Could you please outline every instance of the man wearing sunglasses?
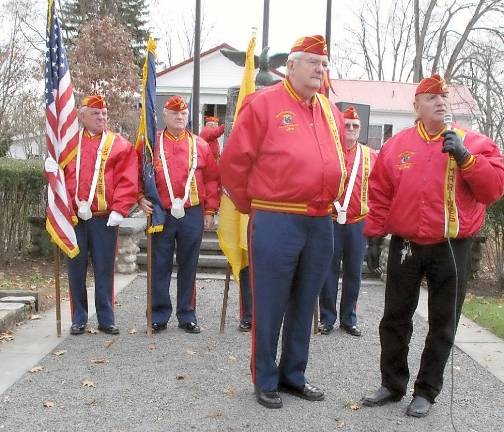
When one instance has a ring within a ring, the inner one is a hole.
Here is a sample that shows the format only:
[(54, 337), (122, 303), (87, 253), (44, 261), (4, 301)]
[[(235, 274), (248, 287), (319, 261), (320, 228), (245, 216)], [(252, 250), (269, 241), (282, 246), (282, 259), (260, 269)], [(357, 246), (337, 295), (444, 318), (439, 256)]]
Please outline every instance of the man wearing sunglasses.
[(328, 335), (333, 331), (337, 316), (336, 304), (337, 300), (340, 271), (342, 262), (342, 288), (339, 319), (341, 329), (352, 336), (361, 336), (361, 331), (357, 327), (356, 307), (361, 283), (361, 273), (366, 241), (363, 234), (364, 222), (369, 210), (368, 205), (368, 181), (371, 170), (377, 155), (372, 149), (358, 142), (361, 124), (358, 113), (354, 107), (350, 106), (343, 112), (346, 140), (345, 159), (348, 178), (343, 195), (339, 200), (334, 202), (333, 218), (334, 236), (334, 252), (330, 268), (319, 298), (320, 312), (320, 321), (319, 330), (322, 335)]

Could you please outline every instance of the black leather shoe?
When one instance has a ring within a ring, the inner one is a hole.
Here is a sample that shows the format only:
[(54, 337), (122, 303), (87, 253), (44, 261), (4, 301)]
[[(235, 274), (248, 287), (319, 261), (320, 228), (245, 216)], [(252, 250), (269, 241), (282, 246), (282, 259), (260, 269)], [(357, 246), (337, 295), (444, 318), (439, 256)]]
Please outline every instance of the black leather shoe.
[(320, 323), (318, 328), (319, 332), (323, 335), (328, 335), (333, 331), (334, 327), (334, 326), (330, 324), (326, 324)]
[(153, 333), (158, 333), (162, 331), (167, 329), (167, 325), (166, 323), (162, 324), (158, 323), (152, 323), (152, 329)]
[(310, 401), (320, 401), (324, 400), (324, 395), (323, 391), (312, 385), (307, 382), (303, 387), (299, 388), (282, 383), (279, 384), (279, 390)]
[(346, 332), (347, 333), (353, 336), (360, 337), (362, 334), (361, 330), (359, 330), (356, 326), (352, 326), (340, 325), (340, 328)]
[(252, 328), (252, 323), (248, 322), (243, 322), (239, 324), (239, 331), (244, 332), (250, 332)]
[(185, 332), (190, 333), (196, 334), (201, 332), (201, 328), (195, 323), (194, 322), (190, 322), (188, 323), (183, 324), (179, 323), (178, 326), (178, 327), (184, 330)]
[(70, 330), (70, 334), (73, 335), (80, 335), (84, 333), (86, 329), (86, 324), (72, 324)]
[(423, 417), (427, 416), (429, 412), (432, 405), (430, 401), (423, 397), (418, 395), (413, 397), (413, 399), (407, 408), (406, 413), (408, 416), (417, 417)]
[(390, 402), (396, 402), (402, 399), (402, 395), (394, 393), (387, 388), (382, 385), (380, 388), (370, 395), (364, 397), (361, 402), (363, 406), (373, 407), (376, 406), (381, 406), (386, 404)]
[(279, 391), (262, 391), (256, 388), (255, 393), (257, 402), (267, 408), (272, 409), (282, 408), (283, 404), (282, 400), (278, 392)]
[(116, 335), (120, 333), (118, 326), (115, 325), (115, 324), (111, 324), (106, 326), (99, 325), (97, 329), (105, 333), (113, 335)]

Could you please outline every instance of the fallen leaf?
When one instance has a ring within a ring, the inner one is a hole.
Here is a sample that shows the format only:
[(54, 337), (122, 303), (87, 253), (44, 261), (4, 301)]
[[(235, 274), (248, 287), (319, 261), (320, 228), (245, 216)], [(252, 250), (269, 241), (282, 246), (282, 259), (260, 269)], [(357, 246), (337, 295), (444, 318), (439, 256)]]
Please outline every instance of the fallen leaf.
[(105, 347), (105, 348), (109, 348), (116, 340), (116, 338), (112, 339), (110, 341), (106, 342)]
[(32, 373), (40, 372), (40, 371), (44, 370), (43, 366), (37, 365), (39, 366), (36, 366), (30, 369), (29, 372)]
[(14, 340), (14, 337), (10, 332), (0, 333), (0, 342), (2, 343)]
[(185, 378), (185, 376), (183, 375), (177, 375), (176, 378), (176, 380), (184, 380)]
[(223, 412), (221, 411), (212, 411), (208, 413), (207, 417), (212, 418), (219, 418), (224, 416)]
[(104, 358), (101, 358), (97, 359), (92, 359), (91, 362), (95, 364), (103, 364), (108, 363), (108, 360)]
[(81, 381), (82, 388), (83, 387), (87, 387), (91, 388), (91, 387), (95, 388), (96, 387), (94, 382), (88, 379), (85, 379)]
[(348, 401), (345, 403), (345, 407), (348, 408), (352, 410), (358, 410), (362, 407), (356, 402), (352, 401)]
[(231, 355), (228, 357), (229, 361), (233, 362), (237, 361), (237, 358)]
[(345, 422), (342, 420), (338, 418), (336, 420), (336, 426), (337, 428), (341, 428), (345, 427)]
[(98, 334), (98, 332), (95, 328), (91, 327), (87, 329), (87, 332), (90, 334)]
[(47, 408), (49, 408), (54, 407), (55, 403), (56, 402), (49, 400), (45, 400), (47, 401), (43, 401), (43, 406)]
[(30, 285), (30, 289), (35, 289), (38, 287), (35, 285)]
[(147, 347), (149, 350), (153, 350), (156, 349), (156, 344), (154, 343), (150, 343), (152, 344), (148, 344)]
[(34, 314), (32, 316), (31, 314), (30, 320), (38, 320), (42, 318), (40, 315)]
[(117, 303), (117, 301), (114, 305), (114, 306), (119, 307), (123, 306), (122, 305), (121, 303)]
[(186, 355), (190, 356), (194, 356), (192, 355), (196, 354), (196, 352), (189, 349), (188, 349), (185, 351)]
[(137, 330), (134, 328), (131, 329), (127, 332), (132, 335), (137, 333)]
[(92, 399), (92, 400), (85, 402), (85, 405), (90, 406), (95, 404), (96, 403), (96, 399)]
[(237, 395), (238, 391), (234, 388), (227, 388), (222, 392), (228, 396), (229, 396), (233, 397)]
[(55, 357), (56, 356), (61, 356), (63, 355), (68, 351), (64, 350), (61, 350), (54, 352)]

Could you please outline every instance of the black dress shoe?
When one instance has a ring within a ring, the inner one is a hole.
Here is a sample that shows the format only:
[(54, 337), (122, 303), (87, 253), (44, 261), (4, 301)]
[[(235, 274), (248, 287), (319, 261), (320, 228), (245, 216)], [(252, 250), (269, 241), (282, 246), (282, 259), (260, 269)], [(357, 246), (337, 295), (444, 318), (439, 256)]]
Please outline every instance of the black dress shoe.
[(86, 324), (72, 324), (70, 330), (70, 334), (73, 335), (80, 335), (84, 333), (86, 329)]
[(423, 417), (427, 416), (429, 412), (432, 405), (430, 401), (423, 397), (418, 395), (413, 397), (413, 399), (407, 408), (406, 413), (408, 416), (417, 417)]
[(195, 323), (194, 322), (190, 322), (188, 323), (183, 324), (179, 323), (178, 326), (178, 327), (184, 330), (185, 332), (190, 333), (196, 334), (201, 332), (201, 328)]
[(307, 383), (302, 387), (295, 387), (284, 383), (280, 383), (279, 390), (310, 401), (320, 401), (324, 400), (324, 395), (323, 391), (312, 385)]
[(152, 323), (152, 329), (153, 333), (157, 333), (159, 332), (167, 329), (167, 325), (166, 323), (162, 324), (158, 323)]
[(282, 400), (278, 392), (279, 391), (262, 391), (256, 388), (255, 393), (257, 402), (267, 408), (272, 409), (282, 408), (283, 405)]
[(98, 330), (99, 330), (105, 333), (113, 335), (116, 335), (120, 333), (118, 326), (115, 325), (115, 324), (111, 324), (106, 326), (100, 325), (98, 326)]
[(320, 323), (318, 328), (319, 332), (323, 335), (328, 335), (333, 331), (334, 327), (334, 326), (330, 324), (326, 324)]
[(340, 328), (346, 332), (347, 333), (353, 336), (360, 337), (362, 334), (361, 330), (360, 330), (355, 326), (340, 325)]
[(395, 393), (391, 391), (387, 388), (382, 385), (380, 388), (370, 395), (364, 397), (361, 402), (363, 406), (373, 407), (376, 406), (381, 406), (386, 404), (390, 402), (394, 402), (398, 401), (402, 399), (402, 395)]
[(239, 331), (244, 332), (250, 332), (252, 328), (252, 323), (248, 322), (243, 322), (239, 324)]

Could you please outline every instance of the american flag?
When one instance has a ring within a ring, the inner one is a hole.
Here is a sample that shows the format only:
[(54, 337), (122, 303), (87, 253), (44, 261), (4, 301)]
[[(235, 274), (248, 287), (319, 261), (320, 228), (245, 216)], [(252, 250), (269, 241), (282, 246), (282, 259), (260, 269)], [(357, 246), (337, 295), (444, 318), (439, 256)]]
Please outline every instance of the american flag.
[(45, 165), (45, 171), (48, 181), (48, 202), (46, 228), (52, 239), (67, 256), (74, 258), (79, 252), (73, 222), (77, 220), (66, 188), (63, 169), (75, 155), (78, 142), (78, 125), (77, 114), (66, 53), (64, 48), (60, 25), (57, 18), (54, 0), (48, 0), (47, 29), (47, 48), (45, 78), (46, 90), (45, 94), (46, 104), (46, 138), (48, 154)]

